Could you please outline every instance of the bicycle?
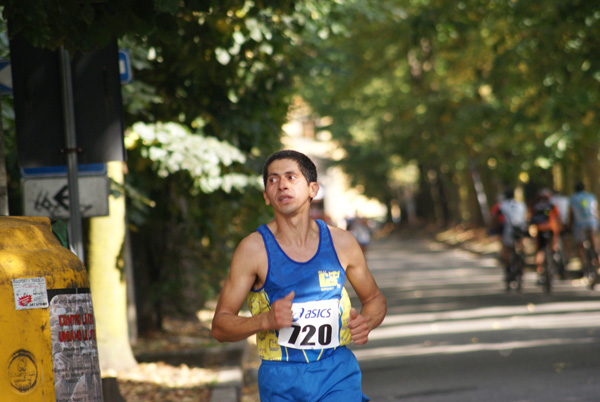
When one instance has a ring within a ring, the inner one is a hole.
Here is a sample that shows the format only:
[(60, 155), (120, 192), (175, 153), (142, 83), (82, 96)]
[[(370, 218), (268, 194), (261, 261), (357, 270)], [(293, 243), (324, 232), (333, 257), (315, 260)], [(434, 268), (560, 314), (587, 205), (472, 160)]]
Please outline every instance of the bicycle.
[(586, 230), (586, 239), (583, 243), (584, 253), (584, 261), (582, 261), (582, 271), (584, 279), (588, 280), (588, 285), (591, 291), (595, 287), (598, 276), (598, 265), (599, 267), (598, 255), (596, 251), (593, 246), (592, 237), (595, 234), (590, 230)]
[(522, 280), (525, 263), (525, 255), (522, 240), (524, 234), (519, 230), (515, 228), (513, 235), (514, 241), (509, 258), (509, 263), (506, 269), (505, 277), (506, 285), (506, 290), (508, 293), (515, 283), (516, 291), (521, 291), (522, 287)]

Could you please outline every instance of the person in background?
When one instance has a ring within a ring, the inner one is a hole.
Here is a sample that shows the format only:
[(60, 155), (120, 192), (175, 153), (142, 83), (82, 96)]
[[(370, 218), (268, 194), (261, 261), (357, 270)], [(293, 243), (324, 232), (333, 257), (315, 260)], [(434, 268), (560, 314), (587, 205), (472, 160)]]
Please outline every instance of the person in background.
[(598, 202), (596, 196), (590, 192), (586, 192), (583, 182), (578, 181), (575, 186), (575, 191), (569, 199), (570, 216), (569, 219), (570, 224), (573, 229), (573, 235), (582, 263), (584, 260), (584, 251), (583, 244), (587, 239), (587, 231), (590, 235), (591, 246), (597, 253), (598, 247), (597, 235), (598, 227)]
[(501, 225), (502, 229), (501, 236), (502, 247), (501, 254), (501, 259), (505, 267), (506, 280), (510, 274), (510, 255), (517, 241), (522, 241), (522, 237), (526, 233), (527, 227), (527, 223), (526, 219), (527, 209), (524, 203), (514, 199), (514, 190), (508, 187), (504, 192), (504, 199), (498, 203), (498, 207), (492, 211), (492, 219), (494, 228)]
[(544, 281), (542, 273), (544, 272), (544, 249), (547, 243), (551, 241), (552, 249), (556, 254), (559, 250), (559, 239), (561, 227), (560, 220), (560, 215), (558, 209), (550, 200), (552, 193), (549, 189), (543, 189), (537, 194), (531, 209), (530, 217), (530, 223), (535, 226), (537, 230), (536, 241), (536, 263), (540, 284)]
[(371, 238), (371, 230), (369, 227), (367, 219), (356, 214), (355, 218), (349, 221), (347, 229), (354, 235), (358, 242), (364, 254), (366, 254)]

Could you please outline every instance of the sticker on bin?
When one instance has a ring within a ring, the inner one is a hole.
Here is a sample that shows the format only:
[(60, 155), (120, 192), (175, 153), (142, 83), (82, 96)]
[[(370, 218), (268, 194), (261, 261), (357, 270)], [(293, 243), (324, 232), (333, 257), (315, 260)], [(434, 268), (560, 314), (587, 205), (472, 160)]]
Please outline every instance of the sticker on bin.
[(46, 282), (45, 277), (41, 277), (37, 278), (21, 278), (12, 280), (15, 303), (15, 309), (20, 310), (40, 308), (48, 308), (49, 305), (48, 300)]

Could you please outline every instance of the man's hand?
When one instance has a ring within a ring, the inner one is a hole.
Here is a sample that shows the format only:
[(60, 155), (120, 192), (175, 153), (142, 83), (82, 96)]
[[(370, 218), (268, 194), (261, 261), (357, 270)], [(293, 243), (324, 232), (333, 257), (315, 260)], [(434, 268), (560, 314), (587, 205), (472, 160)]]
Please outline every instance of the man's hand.
[(291, 326), (293, 321), (292, 302), (295, 295), (294, 290), (287, 295), (283, 298), (278, 300), (273, 303), (270, 311), (269, 312), (269, 323), (270, 329), (279, 329)]
[(359, 345), (366, 344), (368, 340), (369, 330), (366, 319), (362, 315), (358, 314), (355, 308), (351, 308), (350, 313), (350, 318), (348, 324), (348, 328), (351, 335), (351, 339), (354, 344)]

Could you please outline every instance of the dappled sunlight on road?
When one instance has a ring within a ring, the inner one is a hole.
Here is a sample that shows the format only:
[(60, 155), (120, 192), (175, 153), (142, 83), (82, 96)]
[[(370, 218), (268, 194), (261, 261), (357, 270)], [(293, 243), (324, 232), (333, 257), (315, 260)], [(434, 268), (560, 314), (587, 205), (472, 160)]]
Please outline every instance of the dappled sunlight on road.
[[(504, 308), (499, 307), (490, 309), (489, 313), (495, 312), (483, 317), (478, 310), (450, 312), (446, 318), (444, 313), (426, 314), (388, 316), (382, 325), (370, 334), (369, 340), (392, 339), (418, 335), (459, 333), (521, 329), (567, 328), (580, 327), (597, 327), (600, 342), (600, 302), (575, 303), (569, 308), (561, 302), (555, 311), (547, 306), (542, 306), (538, 312), (516, 307), (508, 306)], [(399, 325), (389, 325), (399, 321), (403, 323)], [(474, 313), (473, 317), (469, 317), (469, 313)], [(428, 315), (430, 319), (424, 320)], [(581, 303), (588, 307), (580, 306)], [(411, 318), (416, 319), (411, 322)]]
[[(463, 402), (468, 401), (504, 402), (509, 401), (596, 401), (600, 392), (598, 378), (600, 342), (600, 289), (590, 290), (581, 279), (555, 280), (551, 293), (546, 293), (537, 283), (538, 276), (531, 265), (527, 266), (521, 291), (504, 289), (503, 270), (490, 243), (481, 254), (464, 250), (462, 246), (449, 248), (406, 233), (385, 242), (374, 242), (367, 256), (367, 261), (388, 303), (387, 314), (382, 324), (370, 333), (368, 343), (364, 345), (350, 345), (360, 363), (363, 375), (363, 392), (375, 401)], [(355, 294), (350, 291), (353, 305), (360, 305)], [(567, 278), (577, 278), (574, 271)]]
[(575, 340), (570, 338), (559, 338), (519, 341), (511, 341), (495, 343), (482, 343), (476, 342), (469, 344), (449, 345), (435, 345), (419, 344), (399, 346), (384, 347), (369, 349), (353, 350), (359, 362), (371, 360), (378, 360), (384, 358), (392, 358), (404, 356), (411, 356), (441, 354), (448, 354), (463, 353), (485, 351), (498, 351), (501, 356), (508, 356), (514, 349), (555, 346), (574, 343), (581, 344), (596, 344), (600, 343), (598, 337), (590, 337), (586, 338), (580, 338)]
[[(600, 300), (598, 301), (566, 302), (551, 302), (537, 305), (533, 304), (513, 306), (494, 306), (465, 310), (440, 311), (433, 313), (419, 313), (392, 315), (387, 315), (381, 327), (399, 324), (409, 324), (438, 321), (441, 320), (467, 320), (477, 318), (497, 317), (530, 316), (536, 314), (561, 313), (570, 312), (596, 312), (600, 313)], [(600, 320), (595, 323), (600, 326)], [(590, 324), (594, 322), (590, 320)]]
[[(537, 305), (482, 307), (475, 309), (438, 312), (388, 315), (381, 326), (372, 332), (369, 337), (369, 347), (354, 350), (359, 361), (404, 356), (461, 353), (485, 351), (498, 351), (502, 355), (509, 353), (514, 349), (557, 346), (563, 344), (597, 344), (600, 348), (600, 301), (583, 301), (581, 302), (553, 302)], [(576, 327), (589, 329), (585, 338), (560, 337), (544, 338), (544, 330), (553, 329), (571, 329)], [(539, 339), (514, 339), (516, 332), (523, 338), (523, 329), (538, 335)], [(485, 332), (493, 332), (493, 338), (485, 340), (481, 339)], [(467, 334), (460, 342), (452, 334)], [(411, 344), (402, 344), (402, 338), (406, 338)], [(415, 338), (423, 338), (422, 342), (414, 344)], [(395, 345), (388, 345), (392, 340)]]
[[(368, 345), (354, 350), (358, 359), (363, 362), (405, 356), (466, 353), (496, 350), (502, 356), (507, 356), (517, 349), (552, 347), (569, 344), (597, 344), (590, 347), (600, 349), (600, 293), (586, 290), (585, 283), (575, 280), (556, 281), (552, 294), (546, 294), (536, 284), (537, 274), (529, 269), (524, 276), (524, 287), (521, 292), (506, 292), (503, 281), (503, 271), (495, 257), (473, 258), (472, 254), (456, 249), (451, 250), (426, 242), (411, 242), (408, 248), (406, 243), (389, 248), (389, 244), (372, 250), (368, 260), (380, 287), (388, 299), (388, 313), (382, 325), (370, 333)], [(567, 336), (567, 329), (581, 328), (583, 335), (576, 337)], [(581, 298), (573, 300), (574, 294)]]

